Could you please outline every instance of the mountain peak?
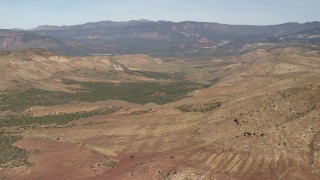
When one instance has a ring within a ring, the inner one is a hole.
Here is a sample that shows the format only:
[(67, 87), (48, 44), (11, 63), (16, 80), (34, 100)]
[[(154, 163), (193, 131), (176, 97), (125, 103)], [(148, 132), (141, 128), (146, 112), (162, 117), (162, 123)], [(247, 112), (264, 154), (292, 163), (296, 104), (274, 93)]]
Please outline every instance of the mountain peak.
[(36, 31), (47, 30), (55, 30), (59, 28), (59, 26), (49, 25), (41, 25), (33, 29), (30, 29)]

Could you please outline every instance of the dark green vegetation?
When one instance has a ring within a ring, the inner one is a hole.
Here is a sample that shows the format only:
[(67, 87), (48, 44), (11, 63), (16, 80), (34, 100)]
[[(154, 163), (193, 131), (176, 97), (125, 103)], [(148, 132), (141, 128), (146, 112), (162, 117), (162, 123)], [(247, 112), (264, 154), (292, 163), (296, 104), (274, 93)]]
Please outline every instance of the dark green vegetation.
[[(185, 96), (189, 92), (204, 87), (203, 85), (192, 82), (185, 81), (166, 83), (148, 83), (144, 82), (134, 83), (122, 83), (118, 84), (89, 82), (83, 82), (67, 81), (66, 84), (81, 84), (81, 88), (75, 93), (70, 93), (51, 91), (47, 91), (36, 89), (30, 89), (24, 92), (1, 95), (0, 105), (1, 111), (9, 110), (16, 111), (20, 111), (28, 108), (32, 106), (49, 106), (67, 104), (75, 101), (82, 102), (93, 102), (109, 100), (122, 100), (134, 103), (144, 104), (151, 102), (162, 104), (174, 101)], [(56, 127), (63, 125), (68, 125), (68, 123), (79, 119), (104, 114), (112, 113), (120, 109), (120, 107), (110, 107), (87, 112), (80, 112), (68, 114), (63, 114), (40, 116), (16, 116), (10, 117), (0, 120), (0, 128), (3, 128), (15, 126), (19, 127), (39, 125), (48, 125)], [(18, 166), (27, 164), (27, 157), (28, 153), (24, 150), (11, 146), (16, 141), (20, 139), (15, 136), (8, 136), (1, 133), (1, 148), (0, 165), (5, 166), (8, 164), (11, 166)], [(163, 78), (171, 78), (172, 76), (168, 75), (138, 72), (148, 76)]]
[(131, 70), (125, 69), (125, 71), (127, 74), (131, 74), (136, 75), (143, 76), (155, 79), (161, 79), (170, 80), (181, 81), (185, 80), (185, 75), (182, 73), (167, 73), (159, 72), (145, 71)]
[(76, 99), (80, 101), (93, 102), (104, 100), (123, 100), (129, 102), (141, 104), (145, 104), (151, 102), (159, 104), (163, 104), (171, 102), (181, 98), (185, 96), (189, 92), (203, 87), (203, 85), (192, 82), (186, 81), (181, 82), (163, 83), (146, 83), (142, 82), (138, 83), (122, 83), (117, 85), (109, 83), (101, 83), (83, 82), (80, 84), (88, 90), (87, 92), (79, 93), (78, 99)]
[(0, 168), (11, 167), (21, 166), (30, 164), (27, 160), (28, 154), (29, 154), (26, 150), (18, 148), (13, 146), (14, 145), (12, 144), (22, 138), (21, 137), (9, 135), (2, 131), (0, 131)]
[(163, 104), (174, 101), (183, 97), (189, 92), (204, 87), (204, 85), (188, 81), (184, 81), (167, 83), (149, 83), (145, 82), (123, 83), (118, 84), (94, 82), (84, 82), (68, 81), (67, 84), (81, 84), (82, 88), (75, 93), (71, 93), (52, 91), (47, 91), (36, 89), (30, 89), (24, 92), (2, 95), (0, 102), (0, 110), (3, 111), (7, 110), (20, 111), (28, 108), (32, 106), (49, 106), (67, 104), (75, 101), (86, 102), (93, 102), (111, 100), (122, 100), (133, 103), (144, 104), (152, 102), (159, 104)]
[[(177, 80), (177, 82), (164, 83), (146, 82), (125, 83), (115, 84), (110, 83), (88, 82), (65, 81), (66, 84), (80, 84), (81, 88), (74, 93), (70, 93), (54, 91), (48, 91), (36, 89), (30, 89), (26, 91), (0, 95), (0, 110), (3, 111), (9, 110), (18, 112), (33, 106), (50, 106), (68, 104), (75, 102), (93, 102), (111, 100), (122, 100), (133, 103), (144, 104), (152, 102), (159, 104), (163, 104), (177, 100), (186, 96), (188, 92), (205, 87), (204, 85), (188, 81), (182, 81), (184, 78), (182, 74), (171, 74), (147, 72), (140, 71), (135, 73), (138, 75), (160, 79), (164, 79)], [(66, 114), (62, 114), (39, 116), (11, 116), (0, 120), (0, 128), (7, 129), (10, 127), (18, 127), (17, 129), (28, 127), (40, 126), (53, 127), (69, 127), (71, 122), (83, 118), (112, 113), (117, 111), (122, 107), (111, 107), (109, 108), (103, 108), (87, 112), (81, 112)], [(20, 137), (8, 135), (2, 133), (0, 137), (1, 138), (0, 167), (14, 167), (28, 164), (27, 158), (28, 152), (22, 149), (12, 146), (13, 143), (20, 139)], [(105, 166), (113, 167), (117, 164), (109, 164)], [(143, 111), (136, 113), (148, 113)]]
[(221, 106), (223, 104), (220, 102), (214, 102), (210, 103), (206, 103), (201, 105), (188, 105), (186, 104), (182, 106), (178, 107), (179, 110), (185, 112), (205, 112), (210, 111)]
[(90, 117), (99, 115), (108, 114), (118, 111), (121, 107), (112, 107), (108, 108), (104, 108), (98, 109), (92, 111), (84, 112), (70, 113), (68, 114), (66, 113), (54, 115), (36, 116), (32, 116), (12, 117), (1, 120), (0, 121), (0, 128), (5, 127), (17, 126), (34, 125), (48, 125), (52, 124), (57, 125), (63, 125), (75, 120), (82, 118)]
[(7, 110), (20, 111), (28, 108), (32, 106), (52, 106), (57, 105), (66, 104), (70, 102), (70, 98), (69, 98), (72, 94), (61, 92), (52, 91), (48, 91), (37, 89), (29, 89), (29, 90), (22, 92), (13, 93), (0, 96), (1, 100), (0, 101), (0, 110), (3, 111)]

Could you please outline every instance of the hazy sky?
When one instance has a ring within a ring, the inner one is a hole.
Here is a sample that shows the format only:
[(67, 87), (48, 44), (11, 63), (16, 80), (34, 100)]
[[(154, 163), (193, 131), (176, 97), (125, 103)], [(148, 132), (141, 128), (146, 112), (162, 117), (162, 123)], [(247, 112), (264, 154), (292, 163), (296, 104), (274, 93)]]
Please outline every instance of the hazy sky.
[(288, 22), (307, 22), (320, 20), (320, 0), (0, 0), (0, 10), (1, 14), (0, 23), (0, 29), (9, 28), (32, 28), (41, 25), (71, 25), (89, 22), (108, 20), (121, 21), (141, 19), (158, 20), (181, 21), (187, 20), (198, 21), (214, 22), (230, 24), (253, 24), (257, 25), (278, 24)]

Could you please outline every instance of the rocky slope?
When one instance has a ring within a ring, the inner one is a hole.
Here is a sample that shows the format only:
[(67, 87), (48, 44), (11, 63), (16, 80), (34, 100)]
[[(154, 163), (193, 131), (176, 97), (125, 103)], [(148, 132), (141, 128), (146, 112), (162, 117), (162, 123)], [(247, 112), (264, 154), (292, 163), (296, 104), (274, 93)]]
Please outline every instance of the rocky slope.
[(111, 57), (107, 56), (75, 57), (68, 57), (43, 49), (30, 49), (32, 50), (16, 51), (4, 51), (0, 52), (0, 73), (1, 77), (0, 82), (0, 91), (6, 91), (11, 92), (19, 89), (20, 91), (32, 88), (38, 88), (48, 90), (56, 90), (69, 91), (63, 81), (68, 80), (76, 80), (96, 82), (100, 81), (105, 82), (117, 82), (121, 81), (130, 82), (134, 82), (142, 80), (151, 81), (153, 80), (146, 77), (135, 75), (135, 71), (141, 70), (145, 71), (168, 72), (174, 72), (177, 71), (171, 68), (160, 59), (152, 58), (146, 55), (118, 56)]

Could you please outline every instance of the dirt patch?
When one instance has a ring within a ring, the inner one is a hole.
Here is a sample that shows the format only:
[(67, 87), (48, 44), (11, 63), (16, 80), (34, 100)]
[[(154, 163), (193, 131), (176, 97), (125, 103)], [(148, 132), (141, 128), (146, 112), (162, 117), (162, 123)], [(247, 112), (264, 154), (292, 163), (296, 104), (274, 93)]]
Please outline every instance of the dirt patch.
[(2, 175), (11, 179), (85, 179), (92, 178), (100, 174), (104, 171), (109, 168), (114, 168), (116, 163), (105, 156), (97, 152), (80, 145), (67, 143), (60, 140), (52, 141), (54, 140), (40, 139), (24, 139), (16, 144), (19, 148), (24, 148), (31, 152), (29, 160), (35, 166), (25, 167), (21, 167), (13, 169), (2, 169)]

